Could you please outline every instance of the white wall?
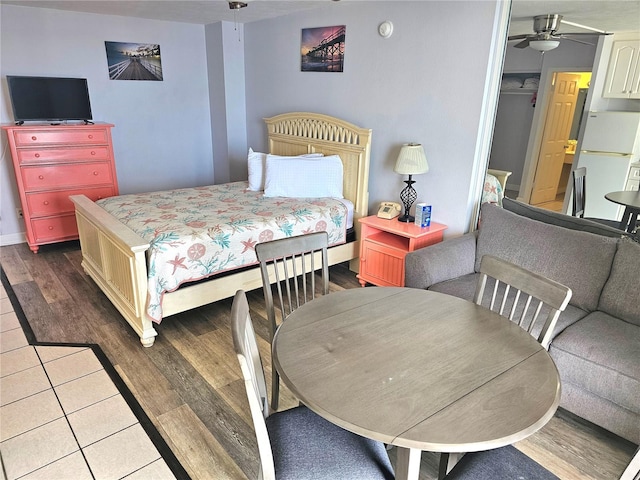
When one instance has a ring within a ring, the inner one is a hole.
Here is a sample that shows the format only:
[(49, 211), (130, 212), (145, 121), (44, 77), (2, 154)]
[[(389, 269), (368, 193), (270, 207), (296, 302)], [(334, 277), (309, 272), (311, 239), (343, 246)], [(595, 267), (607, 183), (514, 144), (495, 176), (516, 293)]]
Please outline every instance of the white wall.
[(246, 127), (246, 108), (244, 58), (244, 25), (230, 22), (219, 22), (205, 26), (207, 51), (207, 60), (209, 75), (209, 93), (211, 101), (210, 113), (211, 117), (215, 165), (214, 183), (219, 184), (231, 181), (247, 180), (246, 164), (231, 163), (228, 159), (246, 156), (247, 150)]
[[(261, 118), (289, 111), (313, 111), (332, 115), (373, 130), (370, 178), (370, 214), (381, 200), (397, 200), (406, 178), (394, 173), (393, 169), (401, 144), (412, 141), (423, 143), (430, 169), (427, 174), (415, 176), (418, 201), (433, 204), (433, 220), (449, 225), (447, 235), (458, 234), (467, 230), (469, 221), (467, 209), (480, 117), (495, 113), (481, 111), (496, 1), (488, 1), (368, 2), (343, 2), (313, 11), (245, 25), (245, 45), (247, 104), (247, 137), (249, 145), (256, 150), (266, 149), (266, 130)], [(347, 29), (344, 73), (300, 72), (300, 29), (345, 24)], [(393, 21), (394, 34), (388, 40), (378, 35), (377, 27), (384, 20)], [(246, 163), (246, 158), (238, 157), (233, 162)]]
[[(0, 122), (5, 123), (13, 121), (10, 104), (7, 96), (6, 75), (32, 75), (82, 77), (87, 78), (94, 120), (116, 124), (112, 132), (120, 193), (127, 193), (213, 183), (213, 165), (204, 27), (199, 25), (80, 13), (18, 6), (0, 5), (0, 74), (2, 78), (2, 97), (0, 101)], [(160, 45), (164, 80), (160, 82), (150, 81), (118, 81), (109, 79), (104, 41), (155, 43)], [(0, 166), (1, 240), (2, 244), (20, 242), (25, 228), (15, 211), (19, 204), (9, 152), (4, 149)], [(2, 146), (6, 148), (6, 136), (2, 133)]]

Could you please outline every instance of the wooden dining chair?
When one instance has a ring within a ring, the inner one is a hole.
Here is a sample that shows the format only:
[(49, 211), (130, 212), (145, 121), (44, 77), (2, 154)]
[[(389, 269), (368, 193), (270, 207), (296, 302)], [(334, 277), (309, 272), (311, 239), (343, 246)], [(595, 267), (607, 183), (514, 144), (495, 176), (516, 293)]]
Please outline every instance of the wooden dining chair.
[[(326, 232), (316, 232), (310, 234), (290, 237), (257, 244), (255, 248), (260, 267), (267, 314), (270, 331), (271, 342), (278, 324), (286, 319), (289, 314), (305, 303), (315, 298), (318, 293), (325, 295), (329, 293), (329, 276), (327, 255), (328, 241), (328, 236)], [(271, 406), (273, 410), (277, 410), (279, 401), (279, 377), (276, 370), (272, 367), (272, 389)], [(316, 277), (315, 270), (320, 270), (320, 284), (316, 292)], [(274, 286), (277, 294), (277, 304), (274, 300)]]
[[(571, 289), (559, 283), (494, 256), (484, 255), (481, 260), (480, 273), (473, 301), (477, 304), (485, 306), (519, 325), (532, 334), (537, 325), (543, 323), (536, 338), (547, 351), (559, 316), (567, 306), (572, 294)], [(443, 453), (440, 458), (439, 477), (449, 480), (502, 478), (553, 479), (557, 478), (511, 446), (493, 450), (463, 454)], [(485, 296), (487, 285), (492, 283), (489, 294)]]
[(572, 216), (581, 218), (624, 231), (619, 221), (607, 219), (593, 218), (589, 217), (585, 218), (584, 216), (586, 204), (586, 178), (587, 172), (586, 167), (579, 167), (572, 172), (573, 180), (572, 212)]
[(514, 447), (510, 445), (498, 449), (466, 454), (446, 476), (444, 480), (487, 480), (510, 479), (533, 480), (560, 480), (557, 476)]
[[(484, 255), (481, 260), (480, 273), (474, 297), (474, 302), (479, 305), (483, 305), (513, 321), (532, 334), (539, 328), (537, 339), (544, 348), (548, 350), (556, 323), (561, 312), (565, 310), (572, 295), (571, 289), (559, 283), (494, 256)], [(490, 293), (490, 298), (485, 299), (485, 291), (489, 278), (493, 279), (493, 286)], [(537, 327), (540, 321), (544, 322), (541, 327)]]
[(264, 373), (245, 292), (238, 289), (233, 301), (231, 315), (231, 327), (234, 347), (241, 368), (257, 439), (260, 462), (259, 478), (267, 480), (303, 480), (307, 479), (348, 480), (354, 479), (389, 480), (394, 478), (394, 472), (384, 445), (380, 442), (363, 437), (343, 429), (327, 421), (304, 406), (300, 406), (279, 412), (270, 413)]

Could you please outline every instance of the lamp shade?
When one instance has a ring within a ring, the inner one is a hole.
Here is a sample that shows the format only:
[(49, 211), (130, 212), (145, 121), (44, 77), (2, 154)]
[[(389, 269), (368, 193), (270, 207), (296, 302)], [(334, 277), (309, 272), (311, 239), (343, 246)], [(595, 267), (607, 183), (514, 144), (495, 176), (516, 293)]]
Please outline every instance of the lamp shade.
[(425, 154), (422, 145), (414, 143), (403, 144), (398, 157), (394, 170), (397, 174), (406, 174), (410, 175), (426, 173), (428, 172), (429, 168)]
[(533, 40), (529, 42), (529, 46), (533, 49), (538, 51), (545, 52), (554, 49), (558, 47), (560, 42), (556, 40)]

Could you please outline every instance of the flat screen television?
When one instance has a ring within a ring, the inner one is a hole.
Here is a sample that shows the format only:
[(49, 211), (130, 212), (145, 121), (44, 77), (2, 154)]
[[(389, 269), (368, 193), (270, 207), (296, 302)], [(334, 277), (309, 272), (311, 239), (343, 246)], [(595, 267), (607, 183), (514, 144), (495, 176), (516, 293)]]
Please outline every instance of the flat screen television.
[(18, 124), (28, 121), (38, 121), (57, 122), (71, 120), (81, 120), (89, 123), (92, 118), (87, 82), (84, 78), (39, 77), (31, 76), (7, 76), (7, 80), (14, 118)]

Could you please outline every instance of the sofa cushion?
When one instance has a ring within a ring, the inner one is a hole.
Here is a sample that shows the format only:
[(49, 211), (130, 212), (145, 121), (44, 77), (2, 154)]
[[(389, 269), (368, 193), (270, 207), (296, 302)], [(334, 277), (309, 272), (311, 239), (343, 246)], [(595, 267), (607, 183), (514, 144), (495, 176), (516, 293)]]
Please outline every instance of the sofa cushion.
[(571, 230), (530, 219), (485, 202), (481, 208), (481, 219), (477, 243), (475, 271), (479, 271), (481, 257), (486, 254), (494, 255), (529, 270), (549, 278), (569, 287), (573, 293), (570, 303), (586, 311), (594, 311), (597, 307), (601, 291), (608, 277), (619, 240), (585, 232)]
[(640, 415), (640, 405), (638, 401), (640, 392), (640, 327), (626, 322), (600, 311), (590, 313), (590, 314), (555, 337), (549, 351), (558, 368), (562, 382), (568, 382), (625, 408)]
[(640, 414), (635, 413), (573, 384), (562, 380), (560, 406), (571, 412), (612, 432), (636, 444), (640, 444)]
[[(473, 274), (465, 275), (455, 279), (439, 283), (433, 285), (428, 289), (472, 301), (474, 296), (477, 281), (480, 274), (475, 273)], [(552, 338), (557, 335), (568, 327), (587, 315), (589, 313), (569, 304), (565, 310), (561, 313), (555, 326)], [(487, 285), (482, 304), (488, 308), (493, 287), (493, 279), (488, 278)], [(532, 335), (537, 337), (544, 323), (539, 321), (533, 328)], [(505, 313), (510, 310), (513, 301), (508, 299), (505, 308)], [(540, 315), (546, 316), (549, 309), (542, 309)], [(509, 296), (513, 299), (515, 294), (512, 290)]]
[(464, 275), (454, 279), (432, 285), (429, 289), (435, 291), (472, 301), (475, 292), (475, 288), (479, 274), (477, 273), (471, 273), (473, 274)]
[(634, 324), (640, 326), (640, 244), (629, 240), (624, 240), (619, 243), (609, 278), (605, 284), (600, 299), (598, 309)]
[(575, 217), (552, 211), (539, 208), (504, 197), (502, 207), (519, 215), (549, 224), (563, 227), (568, 229), (582, 231), (615, 238), (620, 238), (626, 235), (625, 232), (615, 228), (583, 218)]

